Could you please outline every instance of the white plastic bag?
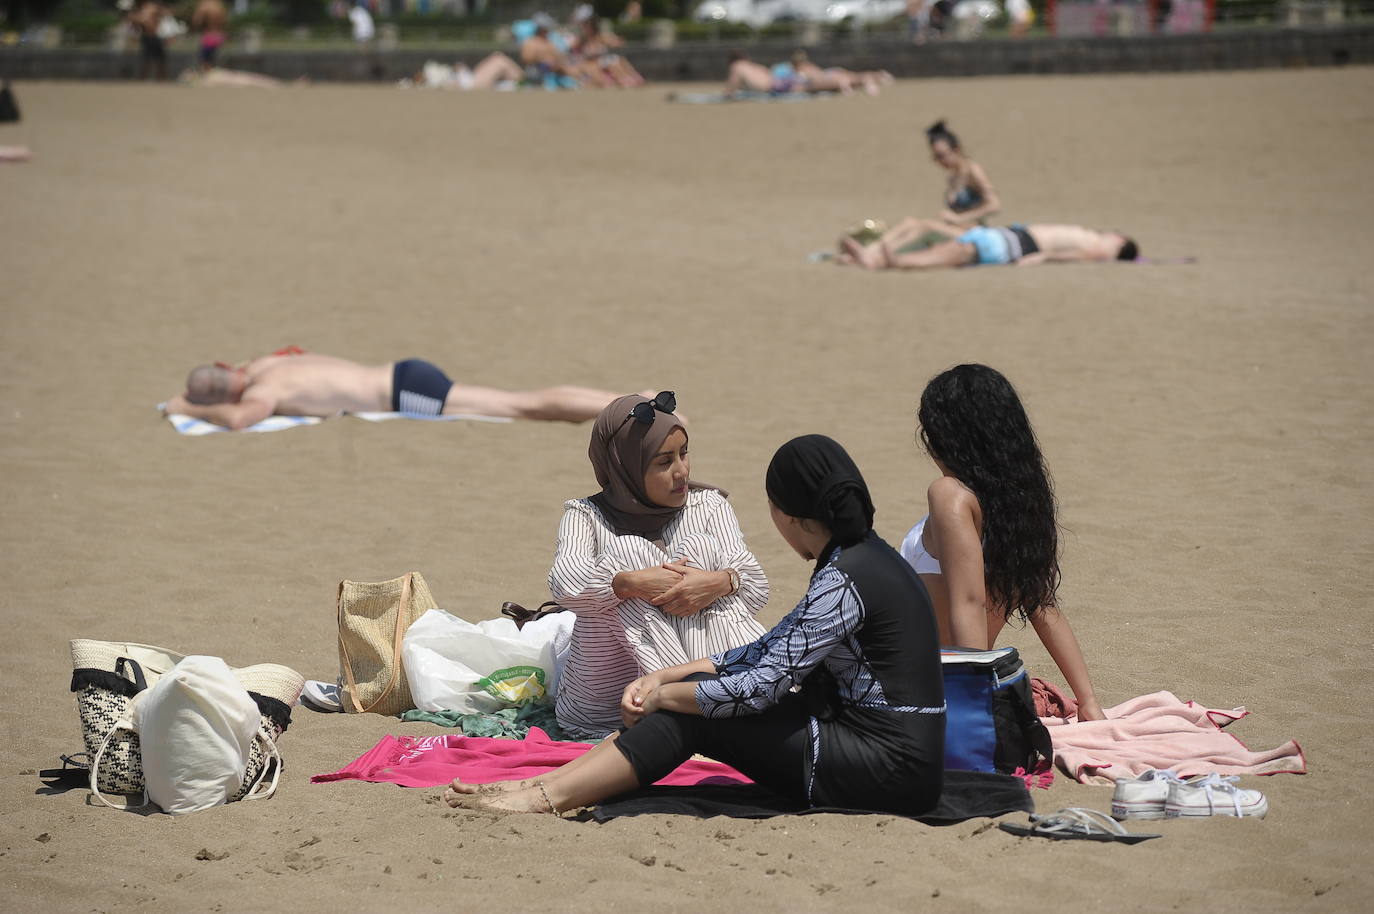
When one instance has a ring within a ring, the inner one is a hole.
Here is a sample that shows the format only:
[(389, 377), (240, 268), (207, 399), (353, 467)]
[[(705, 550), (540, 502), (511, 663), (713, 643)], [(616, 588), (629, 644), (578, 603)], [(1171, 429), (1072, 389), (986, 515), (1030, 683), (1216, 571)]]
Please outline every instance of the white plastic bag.
[(140, 738), (147, 797), (169, 814), (183, 814), (223, 804), (240, 789), (261, 721), (259, 708), (228, 666), (221, 658), (195, 655), (185, 657), (144, 694), (140, 695), (132, 714)]
[(569, 616), (565, 621), (545, 625), (527, 624), (522, 631), (508, 618), (492, 619), (473, 624), (437, 608), (424, 614), (405, 631), (401, 658), (416, 707), (426, 711), (456, 711), (466, 713), (488, 713), (552, 697), (555, 693), (558, 668), (555, 651), (560, 632), (569, 632), (574, 620), (570, 612), (548, 617)]

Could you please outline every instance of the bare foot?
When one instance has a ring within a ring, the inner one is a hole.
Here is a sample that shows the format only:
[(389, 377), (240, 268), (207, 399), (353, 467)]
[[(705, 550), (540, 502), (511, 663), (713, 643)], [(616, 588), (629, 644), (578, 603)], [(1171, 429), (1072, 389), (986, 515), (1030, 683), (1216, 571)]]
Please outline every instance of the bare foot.
[(852, 238), (843, 238), (840, 243), (845, 254), (851, 257), (856, 265), (871, 270), (881, 265), (881, 252), (870, 254), (869, 250)]
[[(509, 791), (502, 790), (489, 793), (450, 793), (450, 789), (445, 791), (445, 799), (450, 806), (479, 811), (507, 813), (542, 813), (547, 814), (553, 812), (541, 791), (535, 787), (526, 789)], [(489, 785), (464, 785), (468, 786), (491, 786)]]
[(529, 781), (503, 781), (481, 784), (472, 784), (463, 782), (459, 779), (454, 779), (446, 789), (443, 795), (444, 800), (451, 806), (458, 806), (463, 797), (492, 797), (515, 792), (531, 788), (533, 784)]

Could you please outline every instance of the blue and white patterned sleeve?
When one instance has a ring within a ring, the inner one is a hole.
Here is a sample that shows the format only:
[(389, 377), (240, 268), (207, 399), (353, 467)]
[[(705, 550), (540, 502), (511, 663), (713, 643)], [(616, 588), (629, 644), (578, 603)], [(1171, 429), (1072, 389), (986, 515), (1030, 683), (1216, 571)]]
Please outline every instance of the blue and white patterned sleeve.
[(848, 577), (831, 565), (816, 575), (801, 602), (769, 632), (756, 641), (713, 657), (720, 678), (699, 683), (696, 689), (696, 702), (703, 716), (710, 718), (724, 718), (757, 714), (776, 704), (794, 685), (802, 681), (838, 644), (853, 634), (863, 620), (863, 606)]

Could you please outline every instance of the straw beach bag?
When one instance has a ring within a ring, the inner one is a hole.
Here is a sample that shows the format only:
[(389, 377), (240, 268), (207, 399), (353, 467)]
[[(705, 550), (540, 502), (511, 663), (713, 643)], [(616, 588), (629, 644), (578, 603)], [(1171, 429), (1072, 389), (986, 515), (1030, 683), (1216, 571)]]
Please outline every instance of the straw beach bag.
[[(185, 658), (178, 653), (148, 644), (77, 639), (70, 642), (73, 666), (71, 690), (75, 695), (85, 748), (91, 760), (89, 782), (92, 791), (105, 802), (102, 794), (144, 795), (145, 791), (141, 741), (132, 721), (135, 699)], [(263, 780), (276, 753), (275, 740), (290, 726), (291, 712), (304, 684), (304, 676), (289, 668), (275, 664), (260, 664), (232, 671), (256, 704), (261, 716), (259, 735), (252, 748), (241, 790), (229, 799), (240, 800)]]
[(346, 712), (397, 715), (415, 708), (402, 663), (402, 642), (406, 629), (422, 615), (437, 606), (421, 574), (413, 571), (398, 578), (378, 583), (340, 582), (337, 599), (342, 703)]

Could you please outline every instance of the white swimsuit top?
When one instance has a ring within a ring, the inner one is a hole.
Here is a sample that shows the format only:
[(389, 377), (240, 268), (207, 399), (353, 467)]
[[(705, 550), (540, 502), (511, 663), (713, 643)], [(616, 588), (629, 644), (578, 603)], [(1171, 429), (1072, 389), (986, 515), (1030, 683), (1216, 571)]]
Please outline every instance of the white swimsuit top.
[(940, 562), (928, 553), (924, 545), (923, 538), (924, 528), (929, 519), (928, 515), (915, 524), (903, 539), (899, 551), (901, 555), (914, 569), (919, 574), (942, 574)]

